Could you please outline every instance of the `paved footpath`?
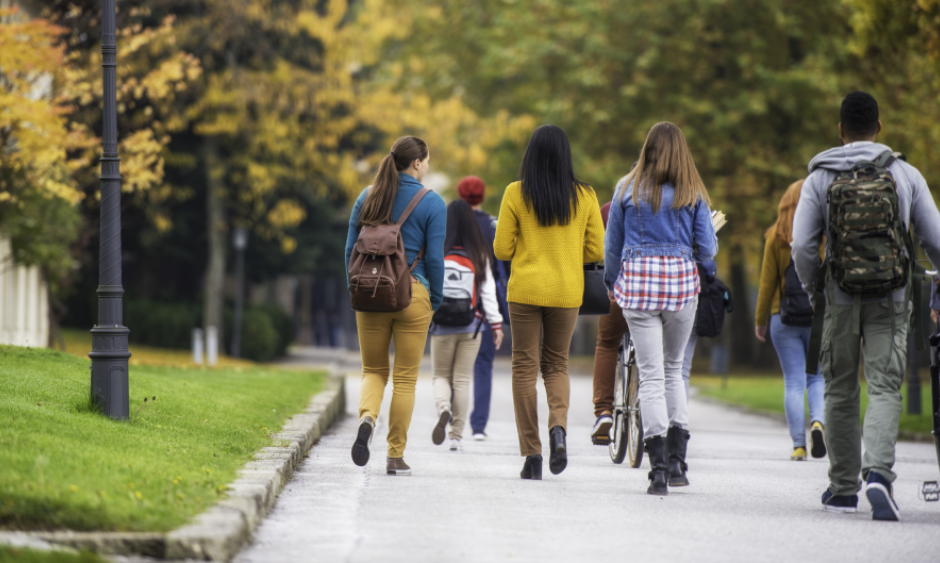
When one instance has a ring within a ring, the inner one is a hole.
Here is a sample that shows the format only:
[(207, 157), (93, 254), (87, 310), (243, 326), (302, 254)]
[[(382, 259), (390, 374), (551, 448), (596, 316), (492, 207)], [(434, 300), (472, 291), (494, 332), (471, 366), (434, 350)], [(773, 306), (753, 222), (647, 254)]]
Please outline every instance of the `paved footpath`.
[[(589, 435), (593, 420), (590, 377), (573, 377), (569, 429), (569, 463), (566, 472), (554, 477), (545, 465), (543, 482), (519, 480), (523, 458), (519, 457), (507, 367), (502, 363), (496, 376), (488, 441), (465, 440), (462, 453), (431, 444), (430, 433), (436, 417), (427, 370), (419, 380), (416, 405), (405, 458), (413, 469), (413, 477), (390, 477), (384, 471), (389, 386), (368, 466), (359, 469), (349, 459), (357, 422), (358, 374), (347, 377), (348, 415), (320, 440), (257, 532), (253, 543), (236, 558), (239, 563), (290, 562), (376, 562), (521, 561), (597, 562), (606, 561), (679, 562), (848, 561), (916, 563), (940, 561), (940, 503), (927, 503), (917, 498), (920, 483), (940, 477), (932, 445), (903, 443), (898, 446), (896, 496), (903, 514), (901, 523), (872, 522), (865, 496), (860, 497), (859, 513), (848, 515), (823, 512), (818, 500), (826, 485), (827, 461), (790, 462), (790, 439), (783, 423), (691, 400), (690, 487), (671, 489), (668, 498), (646, 495), (648, 462), (640, 469), (611, 463), (607, 449), (591, 445)], [(547, 412), (543, 396), (540, 400), (542, 424)], [(547, 429), (541, 432), (547, 450)]]

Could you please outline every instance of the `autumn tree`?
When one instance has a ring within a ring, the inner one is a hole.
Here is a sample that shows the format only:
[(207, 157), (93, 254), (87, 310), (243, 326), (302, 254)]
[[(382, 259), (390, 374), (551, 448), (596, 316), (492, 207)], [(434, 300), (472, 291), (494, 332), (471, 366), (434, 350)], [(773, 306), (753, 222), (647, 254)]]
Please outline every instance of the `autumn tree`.
[(38, 265), (51, 286), (55, 289), (72, 268), (68, 245), (75, 239), (79, 219), (76, 205), (84, 197), (75, 179), (76, 172), (89, 165), (94, 138), (84, 126), (70, 120), (73, 109), (69, 102), (71, 67), (61, 40), (65, 30), (43, 19), (30, 19), (14, 8), (0, 11), (0, 232), (12, 238), (14, 257), (19, 263)]

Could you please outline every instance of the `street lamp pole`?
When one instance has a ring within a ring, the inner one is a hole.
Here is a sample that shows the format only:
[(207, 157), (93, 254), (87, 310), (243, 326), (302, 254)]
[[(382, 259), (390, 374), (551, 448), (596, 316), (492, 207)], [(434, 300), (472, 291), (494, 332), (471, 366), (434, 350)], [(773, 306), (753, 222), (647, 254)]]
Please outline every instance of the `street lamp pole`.
[(102, 0), (103, 130), (103, 154), (101, 160), (101, 191), (98, 305), (98, 324), (92, 329), (91, 374), (91, 398), (105, 415), (122, 421), (129, 418), (128, 361), (130, 354), (128, 347), (129, 329), (123, 326), (123, 306), (121, 226), (121, 180), (117, 147), (116, 74), (116, 13), (115, 0)]
[(244, 252), (247, 246), (248, 231), (243, 227), (239, 227), (233, 230), (233, 244), (236, 250), (236, 294), (231, 351), (232, 357), (240, 358), (240, 346), (243, 315), (244, 285)]

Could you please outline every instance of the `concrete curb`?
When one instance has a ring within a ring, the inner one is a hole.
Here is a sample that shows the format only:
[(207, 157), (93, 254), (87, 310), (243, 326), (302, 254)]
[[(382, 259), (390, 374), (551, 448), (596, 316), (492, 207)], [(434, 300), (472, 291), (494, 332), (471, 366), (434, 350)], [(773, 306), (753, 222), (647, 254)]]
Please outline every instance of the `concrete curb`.
[(239, 477), (228, 486), (228, 497), (197, 517), (190, 525), (165, 533), (83, 532), (0, 532), (0, 543), (20, 543), (26, 538), (43, 542), (110, 555), (138, 555), (171, 560), (191, 559), (211, 561), (230, 561), (250, 539), (253, 532), (275, 504), (278, 496), (311, 449), (325, 431), (345, 413), (345, 376), (336, 364), (329, 367), (325, 389), (313, 397), (304, 412), (294, 416), (286, 422), (281, 432), (272, 436), (275, 446), (263, 448), (239, 473)]

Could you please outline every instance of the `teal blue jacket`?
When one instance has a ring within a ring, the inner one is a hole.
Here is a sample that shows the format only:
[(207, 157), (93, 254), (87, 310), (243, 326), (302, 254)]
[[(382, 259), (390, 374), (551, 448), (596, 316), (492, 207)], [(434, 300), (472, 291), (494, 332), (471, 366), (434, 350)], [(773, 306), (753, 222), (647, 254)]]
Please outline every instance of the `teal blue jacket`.
[[(436, 311), (442, 302), (443, 296), (444, 257), (443, 248), (446, 231), (446, 205), (437, 193), (431, 192), (423, 197), (401, 229), (401, 233), (409, 264), (413, 262), (422, 247), (426, 247), (425, 256), (412, 273), (429, 291), (432, 309)], [(393, 206), (391, 217), (392, 221), (397, 221), (410, 201), (423, 185), (410, 175), (400, 173), (398, 191)], [(350, 217), (345, 252), (345, 263), (348, 269), (351, 253), (359, 234), (359, 217), (368, 192), (368, 187), (360, 194), (355, 203)]]

